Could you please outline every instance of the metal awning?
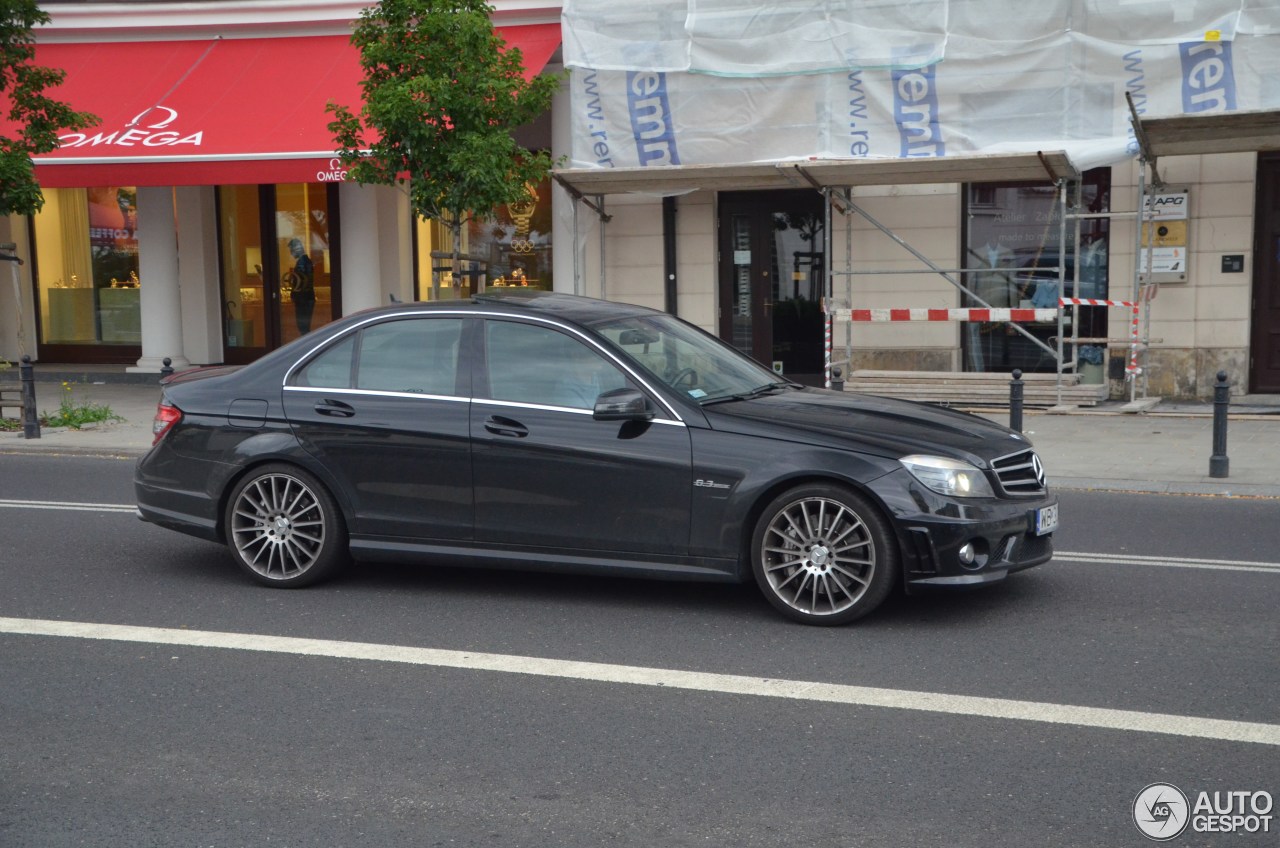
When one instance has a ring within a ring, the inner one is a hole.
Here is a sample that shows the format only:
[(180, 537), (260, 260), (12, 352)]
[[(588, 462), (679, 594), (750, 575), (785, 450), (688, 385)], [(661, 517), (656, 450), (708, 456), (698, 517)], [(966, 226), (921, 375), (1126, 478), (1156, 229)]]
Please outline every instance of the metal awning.
[(1205, 113), (1140, 119), (1141, 127), (1151, 155), (1158, 157), (1182, 155), (1280, 150), (1280, 110), (1256, 110), (1233, 112)]
[(593, 168), (557, 169), (557, 178), (585, 196), (630, 193), (665, 195), (700, 190), (745, 190), (807, 187), (816, 183), (823, 187), (990, 182), (1045, 182), (1060, 178), (1079, 179), (1079, 172), (1064, 151), (881, 159), (831, 159), (719, 165), (685, 165), (619, 168)]

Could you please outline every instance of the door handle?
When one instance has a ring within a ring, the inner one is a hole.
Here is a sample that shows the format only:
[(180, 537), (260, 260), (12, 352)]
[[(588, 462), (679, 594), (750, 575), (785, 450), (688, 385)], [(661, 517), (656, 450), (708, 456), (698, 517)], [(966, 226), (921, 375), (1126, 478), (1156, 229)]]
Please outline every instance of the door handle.
[(528, 434), (528, 429), (518, 422), (511, 419), (499, 416), (491, 416), (484, 421), (484, 428), (492, 434), (517, 438), (525, 438)]
[(314, 409), (318, 414), (333, 417), (352, 417), (356, 414), (354, 408), (348, 404), (340, 401), (329, 399), (324, 399), (316, 402)]

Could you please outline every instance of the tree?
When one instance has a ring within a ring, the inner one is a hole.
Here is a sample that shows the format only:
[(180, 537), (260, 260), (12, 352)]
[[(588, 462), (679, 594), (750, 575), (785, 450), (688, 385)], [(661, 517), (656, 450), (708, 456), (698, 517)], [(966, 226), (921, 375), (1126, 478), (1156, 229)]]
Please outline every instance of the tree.
[(0, 4), (0, 105), (7, 107), (4, 117), (18, 129), (16, 139), (0, 133), (0, 215), (16, 214), (33, 214), (43, 208), (44, 198), (35, 177), (32, 157), (57, 150), (59, 131), (84, 129), (97, 123), (99, 118), (89, 113), (74, 111), (69, 105), (44, 95), (46, 89), (60, 84), (66, 75), (66, 71), (34, 65), (35, 45), (32, 30), (37, 25), (49, 23), (50, 17), (37, 6), (36, 0), (3, 0)]
[(460, 279), (461, 228), (472, 218), (487, 216), (496, 207), (528, 199), (531, 184), (539, 182), (553, 165), (548, 151), (522, 151), (511, 132), (547, 111), (560, 82), (556, 76), (523, 77), (521, 51), (507, 48), (491, 24), (492, 7), (481, 0), (383, 0), (362, 11), (351, 40), (361, 53), (363, 103), (357, 115), (346, 106), (330, 102), (328, 109), (336, 118), (329, 124), (348, 174), (360, 184), (407, 185), (414, 215), (443, 221), (453, 232), (453, 279)]

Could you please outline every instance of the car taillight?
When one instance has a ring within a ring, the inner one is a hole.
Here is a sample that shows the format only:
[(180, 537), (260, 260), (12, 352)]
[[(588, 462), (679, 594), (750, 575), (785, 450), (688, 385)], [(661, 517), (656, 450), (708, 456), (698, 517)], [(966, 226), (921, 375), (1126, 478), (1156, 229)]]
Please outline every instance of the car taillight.
[(170, 429), (182, 419), (182, 411), (166, 401), (162, 400), (158, 405), (153, 422), (153, 445), (159, 442)]

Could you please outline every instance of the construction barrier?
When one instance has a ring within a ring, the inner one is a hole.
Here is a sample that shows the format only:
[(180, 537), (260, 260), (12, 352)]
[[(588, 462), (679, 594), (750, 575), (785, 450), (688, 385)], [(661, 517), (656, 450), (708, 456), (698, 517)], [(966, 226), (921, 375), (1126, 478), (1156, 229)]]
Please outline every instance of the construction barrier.
[(1154, 298), (1156, 290), (1154, 286), (1143, 287), (1139, 302), (1084, 298), (1059, 298), (1057, 309), (1051, 308), (880, 308), (858, 309), (844, 308), (826, 309), (824, 357), (827, 389), (831, 386), (833, 322), (907, 322), (911, 321), (1012, 322), (1057, 322), (1061, 308), (1070, 305), (1121, 307), (1131, 309), (1130, 356), (1126, 371), (1127, 379), (1132, 379), (1142, 372), (1138, 362), (1138, 351), (1141, 344), (1139, 332), (1139, 311), (1142, 304)]
[[(1060, 298), (1059, 306), (1076, 305), (1120, 307), (1131, 308), (1130, 353), (1129, 359), (1126, 369), (1126, 379), (1132, 379), (1142, 372), (1138, 364), (1138, 352), (1141, 344), (1139, 330), (1139, 311), (1141, 302), (1121, 301), (1081, 298)], [(1143, 298), (1150, 299), (1144, 290)]]
[(837, 321), (871, 322), (926, 321), (1021, 322), (1048, 322), (1057, 320), (1058, 310), (1043, 308), (957, 308), (943, 309), (921, 308), (891, 309), (836, 309), (831, 313)]

